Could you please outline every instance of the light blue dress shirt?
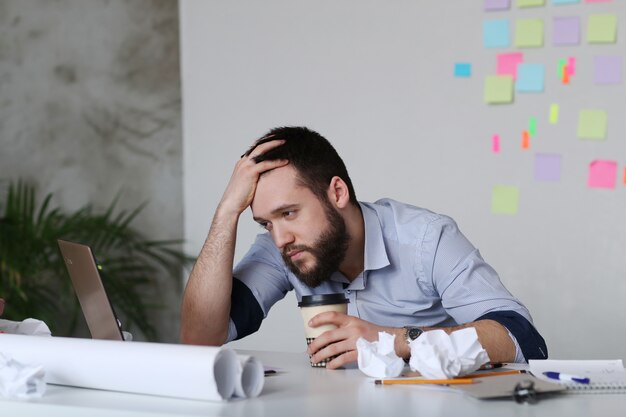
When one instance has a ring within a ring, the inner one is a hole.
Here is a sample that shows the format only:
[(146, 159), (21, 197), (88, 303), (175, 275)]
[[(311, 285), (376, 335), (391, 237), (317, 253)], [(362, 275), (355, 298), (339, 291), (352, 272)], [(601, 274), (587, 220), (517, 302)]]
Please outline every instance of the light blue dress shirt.
[[(295, 290), (298, 302), (303, 295), (334, 293), (344, 293), (349, 300), (348, 314), (381, 326), (401, 327), (409, 325), (442, 327), (471, 322), (487, 313), (497, 311), (514, 311), (533, 323), (527, 308), (505, 288), (494, 269), (483, 260), (479, 252), (460, 231), (455, 222), (449, 217), (389, 199), (381, 199), (374, 203), (360, 203), (365, 225), (365, 242), (364, 271), (351, 282), (337, 270), (328, 281), (316, 288), (307, 287), (286, 267), (277, 248), (268, 233), (260, 234), (232, 274), (250, 289), (261, 309), (265, 318), (273, 304), (284, 297), (288, 291)], [(231, 318), (228, 340), (237, 339), (237, 327)], [(511, 336), (516, 346), (517, 361), (525, 361), (515, 337)]]

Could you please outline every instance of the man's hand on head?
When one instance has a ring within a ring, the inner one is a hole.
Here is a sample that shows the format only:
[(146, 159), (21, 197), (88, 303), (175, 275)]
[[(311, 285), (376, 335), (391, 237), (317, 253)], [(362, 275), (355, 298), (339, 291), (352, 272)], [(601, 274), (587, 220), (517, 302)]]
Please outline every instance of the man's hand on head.
[(335, 369), (350, 363), (356, 362), (358, 358), (356, 347), (356, 341), (361, 337), (369, 341), (374, 341), (378, 340), (378, 333), (382, 331), (388, 331), (388, 329), (371, 323), (358, 318), (335, 312), (325, 312), (319, 314), (312, 318), (309, 324), (312, 328), (328, 324), (336, 325), (337, 329), (326, 331), (315, 339), (308, 347), (307, 352), (312, 355), (311, 362), (316, 363), (333, 356), (340, 355), (327, 364), (326, 368), (331, 369)]
[(283, 159), (277, 160), (268, 160), (256, 162), (255, 158), (274, 148), (284, 144), (284, 140), (273, 140), (259, 145), (245, 153), (236, 164), (233, 173), (227, 186), (219, 206), (219, 211), (235, 215), (239, 215), (250, 205), (254, 198), (257, 183), (261, 174), (267, 171), (287, 165), (289, 161)]

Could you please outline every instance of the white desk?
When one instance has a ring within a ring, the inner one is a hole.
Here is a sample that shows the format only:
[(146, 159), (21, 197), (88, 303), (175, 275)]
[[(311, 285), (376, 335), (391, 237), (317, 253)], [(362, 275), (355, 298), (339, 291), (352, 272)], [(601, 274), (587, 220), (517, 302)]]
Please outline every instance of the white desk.
[(310, 368), (306, 354), (265, 352), (241, 352), (256, 356), (267, 366), (280, 367), (284, 373), (266, 378), (264, 390), (258, 398), (216, 403), (101, 391), (49, 385), (46, 395), (41, 399), (27, 402), (0, 400), (0, 417), (26, 417), (143, 416), (234, 416), (243, 417), (266, 416), (315, 417), (338, 416), (369, 416), (376, 417), (401, 416), (500, 417), (509, 415), (523, 417), (527, 416), (606, 417), (626, 415), (626, 394), (566, 395), (545, 399), (534, 405), (518, 404), (511, 400), (481, 401), (465, 395), (443, 389), (407, 385), (377, 386), (357, 369), (338, 370), (334, 371)]

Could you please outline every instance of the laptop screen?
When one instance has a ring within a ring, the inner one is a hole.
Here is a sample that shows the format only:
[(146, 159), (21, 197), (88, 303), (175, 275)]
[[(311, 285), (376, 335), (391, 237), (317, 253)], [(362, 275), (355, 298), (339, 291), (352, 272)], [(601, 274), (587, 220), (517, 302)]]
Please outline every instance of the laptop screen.
[(108, 298), (100, 276), (97, 263), (89, 246), (62, 240), (57, 240), (64, 261), (91, 335), (93, 339), (124, 340), (118, 320)]

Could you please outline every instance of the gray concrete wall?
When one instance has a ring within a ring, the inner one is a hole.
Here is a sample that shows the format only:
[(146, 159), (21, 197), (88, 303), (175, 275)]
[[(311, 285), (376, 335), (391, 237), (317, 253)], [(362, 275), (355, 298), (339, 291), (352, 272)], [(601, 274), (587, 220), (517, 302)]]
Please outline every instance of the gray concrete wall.
[[(144, 201), (149, 203), (135, 223), (136, 227), (152, 238), (179, 238), (183, 236), (182, 167), (178, 16), (178, 2), (174, 0), (0, 0), (0, 178), (25, 179), (37, 184), (41, 193), (54, 192), (56, 203), (68, 209), (75, 209), (89, 203), (102, 207), (108, 206), (117, 193), (121, 193), (120, 208), (134, 208)], [(168, 311), (162, 316), (164, 341), (177, 339), (179, 295), (169, 295)]]

